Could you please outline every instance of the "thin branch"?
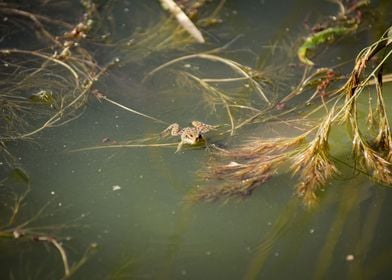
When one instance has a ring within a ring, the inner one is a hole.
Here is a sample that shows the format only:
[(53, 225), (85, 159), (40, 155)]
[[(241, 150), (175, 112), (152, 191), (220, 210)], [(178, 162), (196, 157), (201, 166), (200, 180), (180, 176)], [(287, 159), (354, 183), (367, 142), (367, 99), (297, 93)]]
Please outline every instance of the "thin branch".
[(189, 18), (173, 0), (160, 0), (161, 3), (163, 8), (169, 10), (170, 13), (174, 15), (181, 26), (195, 39), (200, 43), (204, 43), (205, 41), (204, 37), (194, 24)]
[(36, 239), (36, 240), (41, 241), (45, 241), (51, 243), (59, 252), (61, 256), (63, 262), (65, 274), (65, 276), (68, 276), (70, 272), (69, 264), (68, 263), (68, 259), (65, 251), (63, 247), (55, 238), (47, 236), (38, 236)]

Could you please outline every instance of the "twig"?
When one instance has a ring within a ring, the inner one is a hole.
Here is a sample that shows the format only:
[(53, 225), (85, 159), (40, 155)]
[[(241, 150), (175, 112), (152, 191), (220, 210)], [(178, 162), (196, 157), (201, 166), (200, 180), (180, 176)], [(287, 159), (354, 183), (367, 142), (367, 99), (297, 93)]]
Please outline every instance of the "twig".
[(65, 276), (68, 276), (70, 272), (69, 264), (68, 263), (68, 259), (65, 251), (63, 247), (55, 238), (47, 236), (38, 236), (36, 239), (36, 240), (41, 241), (46, 241), (50, 243), (54, 246), (56, 247), (60, 254), (64, 265)]
[(103, 99), (104, 100), (110, 103), (123, 109), (133, 113), (144, 117), (166, 125), (169, 124), (169, 123), (156, 118), (145, 114), (125, 106), (121, 104), (110, 99), (104, 95), (97, 91), (94, 91), (93, 93), (97, 98), (99, 100)]
[[(6, 13), (10, 13), (26, 17), (33, 21), (36, 26), (42, 33), (45, 36), (51, 41), (58, 46), (61, 46), (61, 43), (45, 29), (44, 25), (38, 20), (37, 16), (31, 13), (21, 10), (10, 8), (1, 8), (1, 11)], [(39, 17), (39, 18), (48, 20), (48, 19), (42, 16)]]
[(68, 152), (76, 152), (87, 151), (104, 149), (119, 148), (134, 148), (153, 147), (161, 147), (176, 146), (179, 144), (177, 143), (163, 143), (161, 144), (121, 144), (115, 145), (99, 146), (83, 148), (71, 150)]
[(173, 0), (160, 0), (161, 3), (163, 8), (169, 10), (170, 13), (174, 15), (181, 26), (194, 38), (200, 43), (204, 43), (205, 41), (203, 36), (201, 33), (194, 24), (188, 17), (181, 9)]

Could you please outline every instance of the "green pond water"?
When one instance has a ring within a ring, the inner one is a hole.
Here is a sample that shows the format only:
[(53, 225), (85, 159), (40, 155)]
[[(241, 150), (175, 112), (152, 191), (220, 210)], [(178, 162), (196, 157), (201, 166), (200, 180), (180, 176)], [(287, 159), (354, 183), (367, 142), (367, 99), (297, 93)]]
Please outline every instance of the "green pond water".
[[(210, 151), (203, 146), (185, 147), (175, 154), (176, 146), (102, 149), (85, 151), (72, 151), (77, 149), (101, 145), (104, 138), (119, 142), (157, 136), (167, 126), (131, 113), (112, 104), (89, 97), (85, 110), (79, 118), (62, 126), (43, 130), (30, 141), (17, 141), (9, 144), (9, 151), (16, 157), (17, 165), (29, 175), (31, 191), (26, 198), (17, 220), (21, 222), (41, 213), (31, 225), (39, 232), (49, 232), (61, 241), (71, 266), (81, 259), (92, 243), (96, 248), (89, 253), (87, 261), (72, 275), (70, 279), (392, 279), (392, 226), (390, 220), (392, 209), (392, 191), (386, 187), (376, 184), (367, 176), (354, 174), (344, 165), (339, 166), (343, 174), (330, 182), (323, 193), (317, 208), (309, 212), (293, 194), (296, 179), (288, 174), (277, 175), (245, 199), (189, 205), (182, 200), (195, 187), (204, 183), (197, 175), (210, 159)], [(286, 55), (290, 50), (294, 52), (307, 32), (303, 23), (314, 23), (336, 13), (338, 6), (327, 1), (284, 1), (254, 0), (244, 1), (228, 0), (220, 12), (221, 24), (201, 29), (207, 40), (207, 45), (190, 44), (180, 50), (146, 51), (129, 54), (93, 44), (88, 47), (99, 63), (105, 64), (117, 57), (122, 61), (129, 60), (104, 76), (97, 86), (106, 96), (121, 104), (170, 123), (176, 122), (185, 127), (194, 119), (229, 129), (230, 122), (224, 107), (220, 105), (214, 110), (204, 102), (200, 89), (183, 86), (176, 82), (175, 70), (191, 70), (202, 78), (233, 77), (233, 72), (220, 64), (201, 60), (184, 61), (162, 70), (143, 82), (145, 75), (159, 65), (177, 57), (221, 47), (240, 36), (222, 52), (223, 56), (253, 67), (269, 69), (271, 78), (279, 81), (279, 87), (266, 86), (268, 97), (285, 95), (298, 81), (304, 71), (294, 56)], [(20, 239), (0, 238), (0, 279), (61, 279), (65, 273), (59, 251), (49, 244)], [(373, 1), (378, 20), (369, 20), (369, 28), (348, 39), (339, 40), (336, 45), (320, 48), (321, 54), (315, 57), (316, 62), (330, 67), (351, 59), (363, 48), (375, 40), (392, 22), (390, 1)], [(136, 30), (152, 26), (167, 16), (156, 0), (134, 1), (112, 1), (113, 36), (117, 41), (128, 37)], [(222, 130), (206, 134), (208, 143), (228, 148), (252, 136), (265, 137), (296, 134), (297, 130), (278, 123), (261, 122), (238, 130), (233, 137)], [(331, 147), (334, 155), (344, 161), (351, 157), (351, 141), (344, 128), (331, 131)], [(246, 84), (225, 85), (225, 90), (247, 94), (253, 106), (262, 108), (266, 104), (256, 93), (246, 93)], [(69, 1), (61, 17), (81, 18), (79, 1)], [(384, 90), (385, 102), (391, 107), (392, 86), (386, 82)], [(2, 161), (1, 172), (4, 179), (10, 171)], [(12, 37), (20, 49), (24, 47), (19, 40), (23, 33)], [(172, 143), (180, 140), (174, 137), (156, 143)], [(8, 41), (0, 45), (3, 49), (13, 45)], [(275, 41), (280, 41), (281, 48), (272, 48)], [(22, 193), (23, 187), (19, 182), (16, 193)], [(38, 11), (40, 1), (30, 5)], [(42, 13), (47, 15), (49, 8), (42, 8)], [(5, 211), (1, 218), (6, 221)]]

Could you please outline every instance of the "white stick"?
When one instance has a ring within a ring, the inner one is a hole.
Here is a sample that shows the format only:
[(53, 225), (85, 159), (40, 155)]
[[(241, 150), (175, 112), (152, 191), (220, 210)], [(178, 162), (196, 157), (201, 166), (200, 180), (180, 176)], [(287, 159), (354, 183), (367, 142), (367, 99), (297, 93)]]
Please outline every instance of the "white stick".
[(194, 24), (189, 18), (173, 0), (160, 0), (161, 4), (163, 8), (168, 10), (174, 15), (181, 26), (194, 38), (200, 43), (204, 43), (205, 41), (203, 36), (196, 26)]

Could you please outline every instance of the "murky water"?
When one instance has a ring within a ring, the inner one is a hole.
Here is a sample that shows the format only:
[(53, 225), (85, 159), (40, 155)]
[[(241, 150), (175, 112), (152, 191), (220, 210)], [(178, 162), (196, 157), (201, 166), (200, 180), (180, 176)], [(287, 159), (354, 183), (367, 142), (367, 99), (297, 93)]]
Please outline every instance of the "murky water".
[[(204, 147), (185, 147), (176, 154), (176, 145), (164, 147), (114, 148), (80, 151), (73, 150), (100, 145), (105, 138), (118, 142), (156, 137), (166, 126), (122, 109), (108, 102), (101, 102), (91, 97), (85, 110), (79, 118), (60, 127), (44, 130), (36, 140), (13, 143), (9, 148), (17, 159), (18, 164), (30, 177), (32, 190), (27, 196), (19, 220), (23, 221), (41, 213), (31, 226), (52, 226), (59, 229), (51, 232), (63, 243), (71, 266), (81, 259), (92, 243), (96, 248), (87, 254), (88, 260), (73, 274), (72, 279), (360, 279), (390, 279), (392, 253), (390, 220), (392, 193), (388, 188), (373, 183), (364, 175), (353, 175), (348, 171), (332, 181), (321, 198), (320, 205), (313, 211), (306, 210), (293, 193), (295, 179), (288, 175), (279, 175), (255, 191), (250, 197), (242, 201), (202, 203), (191, 206), (182, 200), (195, 186), (204, 183), (196, 176), (209, 160), (210, 151)], [(221, 47), (240, 35), (223, 53), (226, 57), (253, 67), (276, 64), (269, 76), (275, 78), (282, 73), (280, 85), (271, 96), (284, 96), (302, 74), (302, 68), (282, 66), (297, 62), (284, 56), (305, 35), (304, 22), (313, 22), (336, 12), (337, 6), (326, 1), (227, 1), (220, 13), (223, 23), (203, 30), (209, 43), (204, 46), (194, 44), (183, 49), (158, 52), (147, 55), (137, 52), (135, 60), (113, 69), (97, 86), (107, 97), (121, 104), (170, 123), (177, 122), (184, 127), (194, 119), (215, 125), (226, 125), (223, 130), (206, 134), (208, 143), (228, 148), (251, 135), (267, 137), (283, 131), (289, 135), (296, 132), (270, 124), (251, 125), (237, 131), (235, 137), (227, 133), (230, 121), (223, 106), (211, 107), (206, 103), (200, 90), (177, 83), (173, 69), (189, 70), (204, 78), (233, 76), (230, 70), (216, 63), (200, 60), (181, 61), (172, 69), (164, 69), (142, 83), (143, 78), (156, 67), (176, 57)], [(0, 279), (59, 279), (64, 272), (63, 264), (57, 250), (46, 243), (1, 239)], [(113, 1), (115, 39), (127, 38), (135, 30), (153, 25), (166, 15), (156, 1), (130, 1)], [(329, 65), (335, 65), (347, 59), (374, 40), (387, 25), (373, 32), (365, 31), (352, 41), (344, 40), (327, 49), (321, 59)], [(119, 56), (121, 62), (127, 59), (125, 54), (92, 44), (90, 51), (99, 53), (98, 61), (104, 64)], [(344, 130), (331, 134), (335, 155), (343, 159), (349, 157), (351, 148), (345, 149)], [(262, 108), (266, 104), (257, 94), (246, 92), (246, 85), (227, 85), (225, 90), (247, 94), (252, 106)], [(386, 0), (375, 4), (382, 16), (390, 4)], [(385, 89), (386, 103), (391, 104), (391, 86), (387, 84)], [(278, 49), (274, 58), (273, 45), (278, 39), (285, 51)], [(178, 142), (177, 138), (170, 138), (157, 143)]]

